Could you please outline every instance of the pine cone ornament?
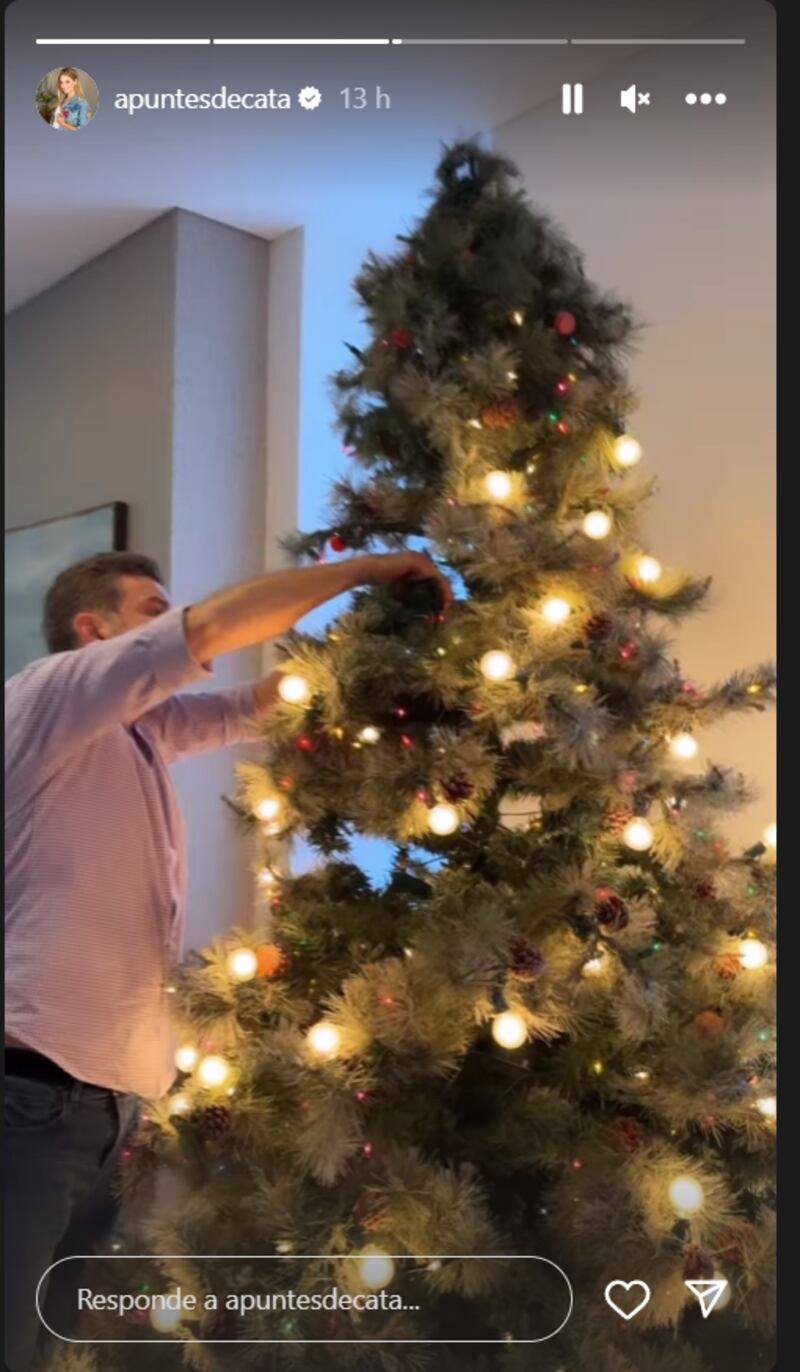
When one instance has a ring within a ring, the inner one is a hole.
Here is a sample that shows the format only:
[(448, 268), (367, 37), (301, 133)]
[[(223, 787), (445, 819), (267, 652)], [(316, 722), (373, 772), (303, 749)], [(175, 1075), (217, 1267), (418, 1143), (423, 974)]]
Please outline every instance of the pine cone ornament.
[(535, 981), (545, 965), (545, 958), (539, 950), (526, 941), (521, 939), (512, 941), (510, 949), (509, 972), (519, 980), (529, 982)]
[(597, 893), (598, 900), (595, 909), (595, 915), (599, 923), (606, 932), (619, 932), (625, 929), (630, 922), (630, 914), (627, 904), (617, 893), (607, 888), (601, 888)]
[(510, 428), (517, 420), (519, 416), (519, 407), (514, 400), (497, 402), (488, 407), (482, 414), (482, 422), (487, 428), (498, 430)]
[(203, 1139), (212, 1140), (224, 1136), (229, 1130), (232, 1118), (230, 1109), (223, 1105), (212, 1105), (200, 1110), (194, 1111), (190, 1117), (190, 1121), (195, 1127), (198, 1133)]
[(606, 814), (606, 827), (609, 833), (615, 837), (620, 837), (627, 826), (634, 817), (634, 812), (631, 806), (620, 805), (610, 809)]
[(684, 1251), (684, 1257), (683, 1274), (684, 1280), (707, 1280), (713, 1278), (715, 1270), (715, 1265), (710, 1255), (697, 1245), (688, 1245)]
[(612, 1126), (611, 1133), (613, 1146), (620, 1152), (634, 1152), (641, 1146), (645, 1137), (645, 1130), (640, 1121), (634, 1118), (625, 1117), (616, 1120)]
[(599, 643), (605, 641), (611, 632), (612, 624), (611, 617), (603, 612), (598, 612), (590, 617), (584, 628), (585, 637), (592, 643)]
[(474, 785), (462, 771), (441, 783), (441, 788), (447, 800), (453, 804), (470, 798), (474, 792)]

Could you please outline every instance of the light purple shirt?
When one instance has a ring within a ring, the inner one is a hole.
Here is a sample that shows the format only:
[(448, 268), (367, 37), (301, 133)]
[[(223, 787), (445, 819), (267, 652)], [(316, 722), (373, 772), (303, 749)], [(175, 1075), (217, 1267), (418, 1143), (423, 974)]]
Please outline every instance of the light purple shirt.
[(212, 674), (192, 657), (184, 632), (184, 609), (177, 608), (117, 637), (35, 661), (5, 684), (6, 761), (6, 1031), (83, 1081), (148, 1097), (163, 1095), (174, 1079), (174, 1040), (166, 985), (182, 947), (186, 882), (185, 830), (167, 765), (182, 757), (256, 738), (254, 685), (214, 693), (176, 695), (177, 690)]

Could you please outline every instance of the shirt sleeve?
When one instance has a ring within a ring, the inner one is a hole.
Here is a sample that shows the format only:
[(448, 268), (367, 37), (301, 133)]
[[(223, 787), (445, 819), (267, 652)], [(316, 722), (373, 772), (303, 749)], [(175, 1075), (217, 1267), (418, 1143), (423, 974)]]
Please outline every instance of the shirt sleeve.
[(39, 781), (52, 773), (69, 754), (117, 724), (130, 724), (191, 682), (207, 679), (212, 673), (193, 657), (185, 636), (184, 609), (176, 607), (144, 625), (112, 638), (38, 660), (6, 683), (6, 777), (23, 790), (27, 779)]
[(245, 742), (255, 742), (260, 736), (257, 711), (255, 683), (215, 693), (183, 694), (175, 695), (149, 711), (137, 721), (137, 727), (146, 730), (166, 762), (170, 763), (189, 756)]
[(90, 114), (90, 107), (87, 101), (82, 100), (78, 102), (76, 113), (76, 123), (78, 127), (84, 127), (88, 125)]

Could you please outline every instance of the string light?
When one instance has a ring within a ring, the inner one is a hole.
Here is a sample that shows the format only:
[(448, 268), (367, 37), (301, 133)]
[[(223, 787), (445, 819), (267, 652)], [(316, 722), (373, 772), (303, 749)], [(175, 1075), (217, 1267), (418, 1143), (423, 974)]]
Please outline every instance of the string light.
[(487, 474), (484, 483), (487, 492), (494, 500), (506, 500), (513, 492), (513, 483), (509, 473), (498, 469)]
[(520, 1047), (527, 1039), (528, 1035), (526, 1023), (518, 1013), (511, 1011), (506, 1011), (496, 1016), (492, 1023), (491, 1032), (494, 1039), (500, 1046), (511, 1049)]
[(260, 869), (257, 875), (257, 881), (259, 885), (266, 888), (270, 888), (276, 884), (277, 879), (274, 873), (269, 868), (265, 867)]
[(255, 975), (259, 964), (254, 950), (242, 947), (232, 951), (228, 956), (226, 965), (231, 976), (241, 981), (251, 980)]
[(369, 1247), (364, 1249), (358, 1260), (361, 1278), (365, 1285), (373, 1289), (378, 1289), (387, 1286), (394, 1276), (395, 1267), (391, 1256), (383, 1251), (375, 1247)]
[(611, 517), (606, 511), (597, 509), (587, 513), (582, 523), (583, 534), (594, 540), (601, 540), (607, 537), (611, 531), (613, 522)]
[(484, 676), (491, 681), (504, 681), (514, 673), (515, 667), (513, 660), (509, 654), (500, 650), (493, 650), (484, 654), (480, 661), (480, 669)]
[(318, 1022), (309, 1029), (307, 1036), (307, 1043), (311, 1050), (319, 1057), (328, 1058), (335, 1056), (341, 1046), (341, 1034), (337, 1026), (331, 1022), (323, 1020)]
[(599, 952), (589, 959), (583, 964), (582, 971), (583, 975), (591, 977), (599, 975), (605, 970), (607, 963), (607, 957), (604, 950), (600, 950)]
[(197, 1068), (197, 1075), (202, 1084), (208, 1087), (215, 1087), (223, 1085), (228, 1079), (230, 1074), (230, 1066), (225, 1059), (218, 1055), (209, 1055), (202, 1059)]
[(631, 434), (624, 433), (615, 440), (613, 451), (616, 464), (621, 468), (625, 469), (635, 466), (640, 460), (642, 456), (642, 446)]
[(266, 797), (259, 802), (255, 808), (255, 813), (257, 818), (264, 822), (274, 821), (280, 813), (282, 806), (280, 799), (276, 797)]
[(673, 736), (670, 740), (669, 747), (673, 755), (683, 760), (689, 760), (697, 756), (699, 749), (699, 745), (694, 735), (686, 731), (682, 731)]
[(636, 817), (627, 823), (622, 834), (623, 844), (635, 851), (646, 851), (651, 847), (654, 840), (653, 830), (647, 820), (641, 817)]
[(376, 726), (368, 725), (361, 730), (358, 736), (362, 742), (372, 745), (377, 743), (381, 736), (381, 732)]
[(644, 583), (649, 584), (655, 583), (660, 579), (663, 569), (661, 564), (655, 557), (648, 555), (642, 555), (636, 560), (635, 567), (635, 573), (638, 580)]
[(767, 848), (777, 850), (777, 823), (773, 820), (765, 829), (763, 833), (763, 841)]
[(179, 1071), (184, 1072), (192, 1071), (198, 1060), (198, 1051), (192, 1044), (183, 1044), (176, 1051), (174, 1057), (175, 1064)]
[(688, 1176), (680, 1176), (673, 1180), (669, 1188), (669, 1198), (677, 1214), (682, 1218), (689, 1218), (698, 1213), (702, 1206), (705, 1198), (704, 1190), (698, 1181)]
[(459, 826), (459, 814), (455, 807), (446, 803), (440, 803), (432, 808), (428, 817), (429, 828), (438, 835), (445, 836), (452, 834)]
[(769, 954), (766, 945), (755, 937), (749, 936), (740, 942), (739, 957), (742, 967), (748, 970), (757, 970), (763, 968), (767, 963)]
[(775, 1096), (765, 1096), (757, 1099), (755, 1103), (757, 1110), (769, 1121), (775, 1121), (777, 1116), (777, 1101)]
[(638, 1068), (633, 1074), (635, 1080), (643, 1084), (648, 1083), (651, 1079), (651, 1074), (649, 1070), (645, 1068)]
[(151, 1310), (150, 1317), (151, 1324), (157, 1331), (167, 1333), (174, 1331), (181, 1322), (183, 1312), (180, 1302), (177, 1309), (167, 1307), (165, 1308), (157, 1307)]
[(278, 693), (285, 702), (293, 704), (300, 704), (306, 701), (310, 694), (309, 684), (305, 678), (297, 674), (284, 674), (278, 686)]
[(542, 607), (542, 615), (551, 626), (558, 626), (564, 624), (572, 612), (572, 608), (567, 600), (561, 597), (552, 597), (545, 601)]
[(511, 322), (517, 326), (521, 326), (524, 322), (524, 316), (522, 312), (518, 310), (514, 310), (510, 316)]
[(600, 1076), (605, 1072), (605, 1064), (600, 1060), (598, 1059), (593, 1061), (590, 1069), (593, 1075)]
[(170, 1097), (168, 1105), (169, 1113), (171, 1115), (186, 1113), (190, 1107), (190, 1101), (188, 1096), (184, 1093), (179, 1092)]

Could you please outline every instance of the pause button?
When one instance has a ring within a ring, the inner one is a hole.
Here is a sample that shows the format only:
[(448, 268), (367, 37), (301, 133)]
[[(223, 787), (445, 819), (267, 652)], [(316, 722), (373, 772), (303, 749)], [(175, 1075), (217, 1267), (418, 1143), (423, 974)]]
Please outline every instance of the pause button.
[(575, 84), (565, 83), (562, 86), (562, 113), (567, 114), (583, 114), (583, 86), (580, 82)]

